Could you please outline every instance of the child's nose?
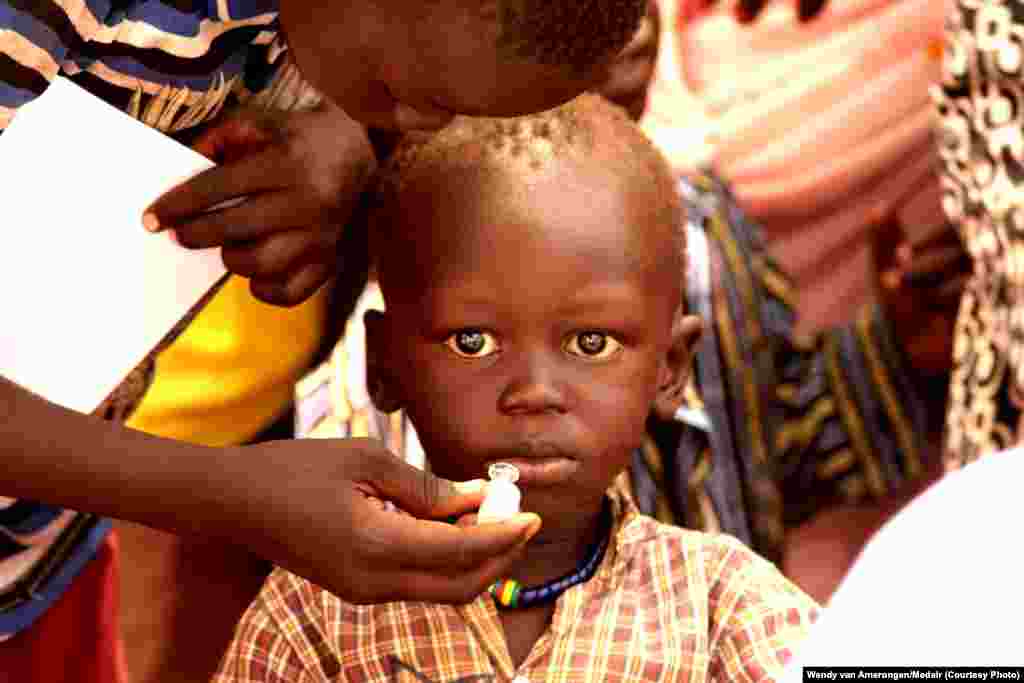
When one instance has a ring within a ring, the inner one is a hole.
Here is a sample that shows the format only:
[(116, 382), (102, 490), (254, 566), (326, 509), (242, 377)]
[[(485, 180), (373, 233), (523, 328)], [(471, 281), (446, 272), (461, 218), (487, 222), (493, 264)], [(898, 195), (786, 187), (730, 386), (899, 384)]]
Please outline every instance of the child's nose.
[(517, 364), (505, 389), (499, 399), (499, 408), (505, 414), (522, 414), (552, 412), (564, 412), (566, 408), (565, 391), (558, 380), (554, 362), (550, 359), (545, 358), (543, 354), (534, 354), (523, 358)]

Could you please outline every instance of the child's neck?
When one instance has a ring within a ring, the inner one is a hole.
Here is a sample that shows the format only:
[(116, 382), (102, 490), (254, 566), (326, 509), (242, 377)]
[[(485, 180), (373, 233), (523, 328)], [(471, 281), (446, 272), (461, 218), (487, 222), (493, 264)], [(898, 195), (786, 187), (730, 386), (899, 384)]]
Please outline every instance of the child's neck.
[(509, 569), (508, 578), (514, 579), (525, 587), (533, 587), (552, 581), (576, 570), (586, 559), (601, 534), (609, 533), (603, 522), (602, 510), (599, 505), (589, 514), (556, 519), (544, 518), (541, 531), (527, 545), (521, 559)]
[[(545, 518), (541, 532), (527, 545), (522, 559), (509, 570), (509, 577), (519, 582), (525, 587), (535, 587), (559, 578), (576, 570), (586, 559), (600, 535), (609, 533), (599, 505), (592, 514), (567, 516), (557, 519)], [(512, 609), (499, 611), (509, 653), (516, 668), (521, 666), (538, 640), (549, 627), (555, 608), (554, 602), (526, 609)]]

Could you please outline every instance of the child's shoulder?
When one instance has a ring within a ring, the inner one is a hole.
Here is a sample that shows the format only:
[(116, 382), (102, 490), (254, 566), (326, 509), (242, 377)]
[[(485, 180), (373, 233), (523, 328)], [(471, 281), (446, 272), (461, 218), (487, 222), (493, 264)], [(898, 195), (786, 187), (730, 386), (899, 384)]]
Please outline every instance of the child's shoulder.
[(660, 566), (667, 579), (679, 585), (687, 585), (689, 591), (704, 592), (709, 603), (728, 601), (742, 595), (747, 600), (769, 603), (788, 603), (809, 613), (812, 618), (818, 606), (799, 588), (785, 577), (774, 564), (756, 553), (741, 541), (730, 535), (691, 530), (659, 522), (647, 516), (638, 515), (626, 531), (637, 543), (637, 552), (644, 554), (648, 560), (635, 564), (639, 567)]
[(683, 556), (698, 555), (712, 562), (725, 560), (736, 566), (745, 566), (749, 564), (774, 566), (736, 538), (727, 534), (693, 530), (662, 522), (646, 515), (639, 514), (631, 522), (627, 531), (633, 538), (639, 540), (641, 544), (667, 548), (679, 551)]

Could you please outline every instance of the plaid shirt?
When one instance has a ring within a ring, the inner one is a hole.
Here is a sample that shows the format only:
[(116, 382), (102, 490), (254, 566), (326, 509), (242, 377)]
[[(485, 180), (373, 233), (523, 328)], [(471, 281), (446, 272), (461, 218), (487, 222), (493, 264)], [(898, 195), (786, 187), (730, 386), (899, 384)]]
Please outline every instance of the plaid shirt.
[(731, 537), (673, 528), (638, 513), (626, 496), (611, 492), (616, 518), (614, 541), (594, 578), (565, 592), (558, 602), (550, 627), (517, 670), (510, 659), (496, 607), (487, 593), (465, 606), (404, 602), (355, 606), (298, 577), (277, 569), (244, 616), (215, 679), (215, 683), (310, 683), (315, 681), (463, 683), (501, 681), (543, 681), (567, 683), (630, 681), (763, 681), (776, 679), (817, 614), (817, 606), (768, 562)]

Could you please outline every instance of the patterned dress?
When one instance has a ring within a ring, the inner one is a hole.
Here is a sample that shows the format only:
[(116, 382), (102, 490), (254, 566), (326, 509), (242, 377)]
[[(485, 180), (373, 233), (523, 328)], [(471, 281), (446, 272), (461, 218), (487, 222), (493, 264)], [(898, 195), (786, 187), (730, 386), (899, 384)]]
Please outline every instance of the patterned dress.
[(944, 173), (942, 184), (944, 209), (957, 227), (974, 265), (974, 274), (962, 301), (955, 332), (954, 367), (951, 380), (945, 460), (949, 470), (1016, 443), (1021, 432), (1021, 412), (1024, 407), (1024, 134), (1024, 3), (1019, 0), (958, 0), (948, 16), (942, 82), (932, 90), (938, 110), (938, 138)]

